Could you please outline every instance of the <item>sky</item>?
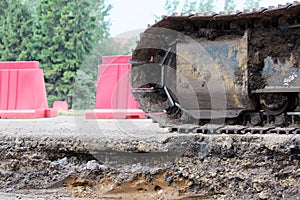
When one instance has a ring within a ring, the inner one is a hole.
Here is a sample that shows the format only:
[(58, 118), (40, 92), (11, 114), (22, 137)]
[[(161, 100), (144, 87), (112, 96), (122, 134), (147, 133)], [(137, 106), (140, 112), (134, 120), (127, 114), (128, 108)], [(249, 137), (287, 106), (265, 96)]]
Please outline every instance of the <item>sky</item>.
[[(123, 38), (135, 36), (142, 32), (147, 26), (155, 23), (155, 15), (160, 16), (165, 15), (164, 5), (166, 0), (106, 0), (113, 6), (110, 12), (109, 18), (111, 23), (110, 32), (111, 37), (119, 37)], [(261, 7), (276, 6), (279, 4), (283, 4), (284, 5), (289, 2), (292, 2), (292, 0), (262, 0), (260, 5)], [(216, 12), (222, 11), (224, 0), (216, 0), (217, 3), (215, 5)], [(237, 10), (243, 10), (243, 4), (245, 0), (236, 0), (237, 4)]]

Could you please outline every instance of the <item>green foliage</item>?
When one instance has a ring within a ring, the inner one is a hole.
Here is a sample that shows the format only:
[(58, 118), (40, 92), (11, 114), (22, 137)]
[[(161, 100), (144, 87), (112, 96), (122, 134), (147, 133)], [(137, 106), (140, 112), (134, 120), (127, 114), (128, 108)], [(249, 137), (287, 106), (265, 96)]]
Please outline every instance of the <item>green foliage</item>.
[(10, 61), (31, 60), (31, 52), (30, 48), (33, 31), (32, 33), (32, 27), (33, 19), (31, 15), (31, 12), (27, 5), (22, 3), (20, 0), (1, 0), (0, 3), (0, 61)]
[(236, 9), (236, 5), (234, 0), (225, 0), (224, 11), (234, 11)]
[(244, 3), (244, 8), (247, 9), (259, 8), (260, 6), (260, 4), (261, 0), (246, 0)]
[[(61, 100), (59, 96), (51, 95), (47, 95), (48, 105), (50, 107), (52, 107), (53, 103), (55, 102), (53, 101), (60, 101)], [(47, 82), (46, 85), (47, 87)]]
[(213, 6), (214, 0), (202, 0), (201, 2), (200, 0), (199, 6), (197, 11), (200, 12), (213, 12), (214, 8), (214, 4)]
[(197, 1), (193, 1), (185, 0), (182, 10), (182, 12), (187, 13), (195, 12), (197, 9)]
[(170, 15), (175, 12), (195, 13), (198, 12), (212, 12), (214, 9), (214, 5), (213, 5), (215, 0), (203, 0), (199, 1), (195, 0), (185, 0), (182, 6), (180, 6), (180, 1), (178, 0), (166, 0), (164, 8), (165, 8), (167, 15)]
[(90, 109), (94, 108), (96, 96), (96, 82), (92, 72), (83, 68), (77, 71), (76, 76), (76, 81), (74, 85), (74, 91), (72, 101), (72, 108), (77, 110), (82, 109)]
[(166, 0), (164, 7), (164, 8), (167, 12), (167, 15), (171, 15), (172, 13), (176, 12), (179, 6), (180, 2), (179, 0)]
[(77, 72), (82, 64), (84, 59), (90, 54), (95, 45), (108, 36), (108, 32), (109, 24), (106, 18), (111, 7), (105, 5), (104, 0), (76, 0), (72, 1), (58, 0), (40, 0), (36, 6), (36, 17), (34, 27), (34, 33), (32, 53), (34, 58), (40, 62), (45, 74), (46, 86), (48, 97), (50, 97), (49, 103), (51, 106), (51, 99), (67, 100), (70, 106), (72, 106), (70, 100), (74, 94), (74, 86), (75, 80), (78, 75)]

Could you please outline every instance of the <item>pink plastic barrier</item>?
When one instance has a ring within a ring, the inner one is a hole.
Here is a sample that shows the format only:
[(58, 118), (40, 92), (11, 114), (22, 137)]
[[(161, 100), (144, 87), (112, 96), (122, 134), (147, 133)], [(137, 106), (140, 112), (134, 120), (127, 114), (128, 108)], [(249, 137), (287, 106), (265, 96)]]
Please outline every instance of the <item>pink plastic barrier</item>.
[(4, 69), (8, 70), (17, 69), (39, 69), (39, 62), (35, 61), (29, 61), (31, 62), (27, 61), (29, 62), (0, 62), (0, 70)]
[(33, 118), (52, 117), (57, 116), (55, 112), (48, 108), (44, 79), (43, 70), (39, 69), (39, 62), (0, 62), (0, 118)]
[(64, 111), (68, 112), (69, 111), (68, 107), (68, 103), (65, 101), (54, 101), (53, 105), (53, 109), (54, 109), (58, 111)]
[(128, 62), (131, 56), (103, 56), (102, 58), (103, 64), (98, 66), (98, 78), (97, 85), (96, 102), (95, 111), (86, 113), (86, 118), (145, 118), (145, 113), (138, 109), (138, 102), (135, 101), (133, 95), (130, 91), (131, 87), (129, 80), (129, 71), (131, 67), (130, 63)]
[(96, 109), (134, 109), (138, 108), (138, 103), (134, 101), (134, 98), (130, 91), (129, 73), (128, 72), (131, 66), (128, 61), (132, 56), (103, 56), (103, 64), (98, 66), (98, 79), (97, 86), (96, 105)]

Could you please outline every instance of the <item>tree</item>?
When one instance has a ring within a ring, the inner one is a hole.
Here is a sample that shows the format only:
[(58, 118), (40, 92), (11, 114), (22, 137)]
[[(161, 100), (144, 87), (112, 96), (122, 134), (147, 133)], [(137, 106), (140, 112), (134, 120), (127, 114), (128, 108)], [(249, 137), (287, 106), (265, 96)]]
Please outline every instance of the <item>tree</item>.
[(182, 12), (187, 13), (191, 13), (196, 11), (197, 9), (197, 1), (193, 1), (185, 0), (182, 10)]
[(94, 72), (89, 69), (86, 68), (82, 68), (76, 71), (76, 80), (74, 84), (74, 92), (72, 95), (72, 108), (77, 110), (88, 109), (93, 109), (96, 101), (96, 79), (94, 76)]
[(198, 12), (212, 12), (214, 9), (214, 0), (203, 0), (199, 1), (195, 0), (185, 0), (182, 6), (180, 8), (180, 1), (178, 0), (166, 0), (164, 8), (165, 8), (167, 14), (170, 15), (175, 12), (195, 13)]
[(164, 7), (164, 9), (167, 11), (167, 15), (170, 15), (176, 12), (178, 9), (180, 2), (179, 0), (166, 0)]
[(24, 60), (24, 61), (32, 59), (31, 54), (30, 46), (33, 32), (32, 31), (32, 27), (33, 19), (30, 10), (26, 4), (24, 4), (19, 0), (2, 0), (0, 3), (0, 61), (17, 61)]
[(38, 5), (39, 0), (21, 0), (22, 3), (28, 6), (29, 6), (30, 9), (31, 7), (31, 11), (35, 11), (36, 6)]
[(214, 0), (203, 0), (201, 1), (200, 1), (198, 9), (198, 12), (203, 12), (201, 13), (206, 12), (213, 12), (214, 8), (214, 4), (213, 6)]
[(111, 6), (105, 4), (105, 0), (76, 0), (72, 1), (58, 0), (40, 0), (36, 8), (36, 20), (34, 32), (34, 44), (32, 51), (34, 58), (40, 61), (41, 66), (44, 70), (49, 104), (51, 105), (54, 100), (67, 100), (71, 105), (70, 96), (74, 95), (74, 83), (77, 75), (77, 71), (86, 57), (91, 52), (95, 45), (108, 36), (109, 23), (106, 19)]
[(236, 9), (236, 5), (234, 0), (225, 0), (224, 11), (234, 11)]
[(244, 3), (244, 8), (247, 9), (259, 8), (260, 6), (260, 4), (261, 0), (246, 0)]

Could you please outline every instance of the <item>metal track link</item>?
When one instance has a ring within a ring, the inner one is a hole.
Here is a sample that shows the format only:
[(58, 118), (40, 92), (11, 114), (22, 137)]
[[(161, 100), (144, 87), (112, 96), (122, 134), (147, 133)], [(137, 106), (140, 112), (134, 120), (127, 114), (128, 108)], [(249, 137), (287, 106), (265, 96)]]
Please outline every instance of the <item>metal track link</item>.
[(222, 125), (224, 126), (218, 125), (208, 125), (206, 126), (202, 126), (196, 127), (198, 126), (190, 127), (169, 127), (169, 132), (188, 133), (212, 134), (300, 134), (300, 129), (295, 127), (288, 127), (284, 128), (278, 127), (257, 127), (237, 126), (228, 126)]
[[(249, 125), (251, 124), (243, 125), (237, 125), (217, 124), (210, 124), (210, 123), (200, 126), (195, 124), (191, 124), (175, 125), (177, 123), (172, 122), (166, 126), (169, 127), (169, 132), (188, 133), (212, 134), (300, 134), (300, 114), (299, 110), (294, 112), (288, 112), (284, 114), (286, 120), (290, 122), (286, 127), (276, 125), (276, 123), (268, 123), (268, 121), (263, 125), (259, 126)], [(267, 120), (268, 118), (265, 113), (257, 113), (257, 115), (263, 114)]]

